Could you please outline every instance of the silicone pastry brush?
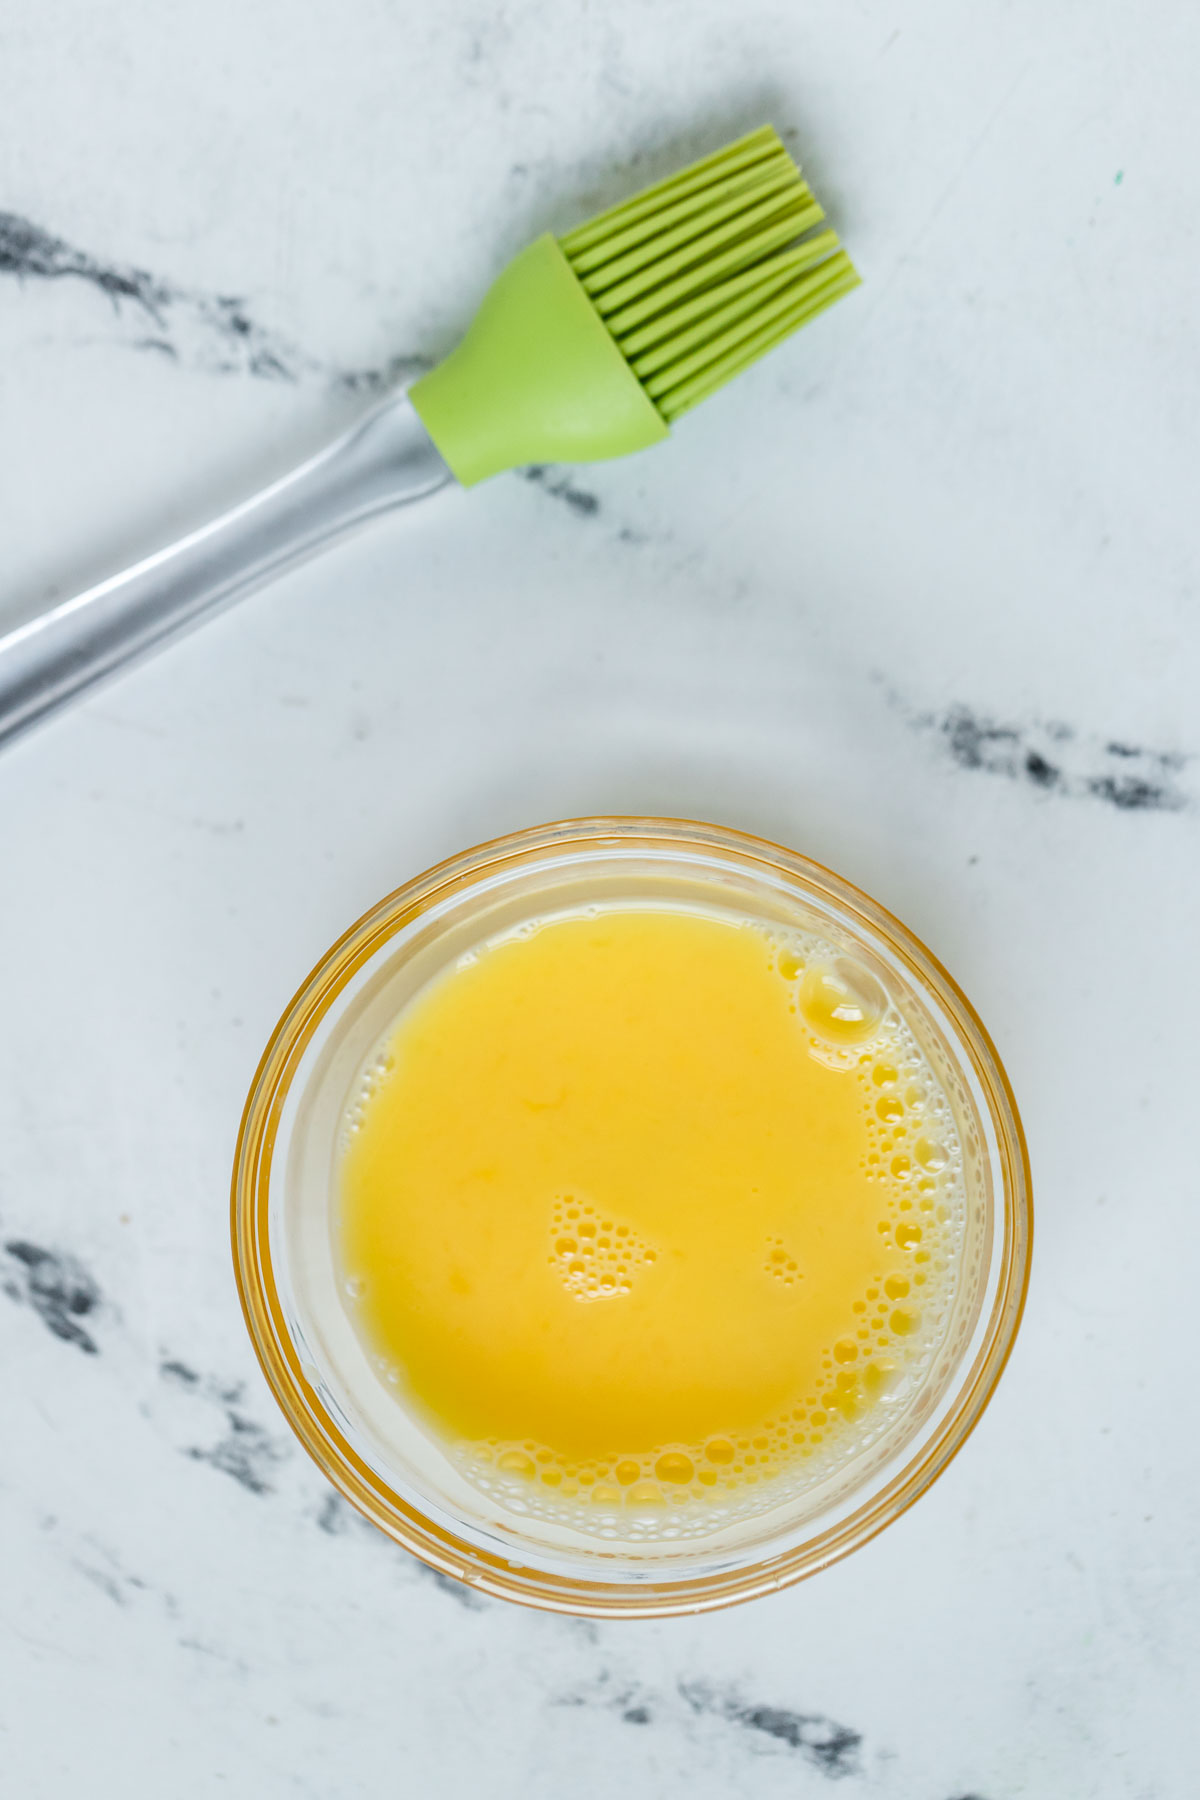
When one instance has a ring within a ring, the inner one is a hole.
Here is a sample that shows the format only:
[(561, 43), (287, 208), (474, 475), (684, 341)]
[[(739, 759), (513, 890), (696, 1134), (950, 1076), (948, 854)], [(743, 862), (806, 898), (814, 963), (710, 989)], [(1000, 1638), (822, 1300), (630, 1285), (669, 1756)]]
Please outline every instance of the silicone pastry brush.
[(764, 127), (559, 238), (545, 234), (520, 253), (496, 279), (460, 345), (436, 368), (382, 404), (317, 456), (217, 520), (0, 638), (0, 742), (16, 733), (96, 681), (359, 521), (431, 493), (454, 479), (467, 488), (503, 470), (530, 464), (600, 460), (640, 450), (666, 437), (675, 420), (858, 284), (857, 274), (798, 168), (772, 127)]

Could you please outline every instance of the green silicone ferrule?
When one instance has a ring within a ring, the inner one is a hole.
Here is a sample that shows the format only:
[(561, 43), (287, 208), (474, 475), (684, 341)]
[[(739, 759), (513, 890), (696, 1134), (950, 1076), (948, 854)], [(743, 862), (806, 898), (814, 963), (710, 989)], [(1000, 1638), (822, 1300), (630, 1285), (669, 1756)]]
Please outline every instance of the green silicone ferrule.
[(469, 487), (502, 470), (540, 462), (583, 462), (617, 457), (659, 442), (668, 435), (668, 426), (625, 359), (552, 235), (544, 235), (519, 254), (495, 281), (460, 345), (436, 368), (411, 387), (408, 396), (458, 482)]

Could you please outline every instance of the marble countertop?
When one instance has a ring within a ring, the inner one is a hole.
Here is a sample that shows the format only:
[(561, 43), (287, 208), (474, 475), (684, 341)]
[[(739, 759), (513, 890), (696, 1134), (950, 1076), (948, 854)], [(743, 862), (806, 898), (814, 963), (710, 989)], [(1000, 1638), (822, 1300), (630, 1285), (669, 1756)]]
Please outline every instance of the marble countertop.
[[(439, 0), (180, 1), (9, 0), (0, 19), (0, 620), (27, 615), (207, 517), (321, 442), (413, 357), (444, 351), (507, 253), (769, 116), (788, 134), (863, 271), (864, 288), (682, 425), (669, 445), (617, 465), (501, 478), (366, 529), (8, 749), (0, 770), (0, 1769), (22, 1800), (409, 1795), (719, 1800), (838, 1794), (894, 1800), (1183, 1800), (1197, 1791), (1192, 1726), (1200, 1651), (1195, 1383), (1197, 899), (1200, 883), (1197, 551), (1198, 14), (1177, 0), (1140, 12), (1111, 0), (923, 0), (654, 0)], [(843, 1565), (774, 1599), (702, 1619), (600, 1627), (482, 1601), (412, 1562), (337, 1502), (291, 1440), (253, 1364), (230, 1276), (225, 1198), (237, 1118), (262, 1043), (299, 978), (347, 923), (399, 881), (463, 845), (530, 822), (607, 809), (715, 818), (791, 843), (875, 893), (935, 948), (979, 1006), (1009, 1067), (1029, 1129), (1040, 1222), (1028, 1316), (1010, 1368), (975, 1438), (919, 1506)]]

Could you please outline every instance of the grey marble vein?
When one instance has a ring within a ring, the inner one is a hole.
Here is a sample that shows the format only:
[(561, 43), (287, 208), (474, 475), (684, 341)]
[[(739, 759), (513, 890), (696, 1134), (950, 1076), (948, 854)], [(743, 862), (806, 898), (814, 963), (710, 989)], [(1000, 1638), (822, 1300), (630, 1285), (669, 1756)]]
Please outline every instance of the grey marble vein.
[(0, 1273), (0, 1286), (10, 1299), (26, 1303), (56, 1337), (90, 1355), (98, 1354), (98, 1343), (82, 1322), (95, 1312), (101, 1301), (100, 1287), (86, 1268), (74, 1256), (18, 1238), (4, 1243), (5, 1262)]
[(819, 1714), (748, 1700), (736, 1689), (719, 1687), (705, 1682), (681, 1683), (680, 1693), (694, 1712), (718, 1717), (747, 1733), (756, 1734), (801, 1755), (809, 1763), (830, 1779), (842, 1778), (860, 1771), (861, 1733)]
[(828, 1779), (837, 1780), (862, 1773), (863, 1734), (821, 1714), (747, 1697), (739, 1687), (699, 1679), (681, 1680), (674, 1691), (660, 1692), (639, 1680), (619, 1677), (610, 1669), (601, 1669), (597, 1676), (554, 1697), (553, 1706), (596, 1709), (610, 1714), (627, 1726), (643, 1727), (672, 1721), (685, 1731), (691, 1721), (708, 1720), (733, 1730), (744, 1747), (766, 1753), (794, 1755)]
[(599, 496), (576, 483), (570, 475), (559, 469), (548, 465), (531, 465), (521, 471), (524, 478), (552, 497), (559, 500), (577, 514), (584, 517), (592, 517), (599, 513), (601, 505)]
[(273, 1491), (271, 1473), (277, 1465), (287, 1460), (291, 1452), (291, 1444), (280, 1438), (274, 1438), (264, 1427), (230, 1406), (225, 1413), (226, 1430), (216, 1442), (208, 1446), (189, 1446), (186, 1453), (192, 1460), (203, 1462), (228, 1475), (248, 1492), (257, 1495), (267, 1495)]
[(914, 732), (930, 735), (943, 754), (960, 770), (1004, 777), (1043, 795), (1096, 800), (1125, 813), (1178, 813), (1193, 809), (1197, 800), (1184, 781), (1194, 758), (1183, 752), (1130, 743), (1081, 730), (1060, 721), (1002, 719), (959, 701), (940, 711), (917, 711), (890, 690), (888, 697)]
[(102, 258), (69, 242), (20, 214), (0, 211), (0, 272), (24, 284), (73, 281), (87, 286), (106, 302), (117, 340), (133, 351), (150, 353), (198, 371), (291, 383), (320, 381), (360, 393), (382, 393), (428, 366), (422, 357), (401, 354), (376, 367), (346, 368), (336, 366), (257, 317), (245, 297), (194, 288), (134, 264)]

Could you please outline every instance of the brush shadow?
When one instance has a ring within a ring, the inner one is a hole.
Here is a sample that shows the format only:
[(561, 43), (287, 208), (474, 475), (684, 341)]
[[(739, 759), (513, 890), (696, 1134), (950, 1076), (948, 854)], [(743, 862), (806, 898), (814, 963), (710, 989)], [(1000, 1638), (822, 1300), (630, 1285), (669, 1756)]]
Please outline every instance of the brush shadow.
[(782, 94), (770, 85), (755, 85), (715, 112), (666, 124), (649, 122), (631, 148), (627, 136), (623, 145), (600, 149), (572, 171), (559, 192), (552, 194), (543, 228), (562, 233), (593, 216), (720, 150), (723, 146), (769, 123), (779, 125)]
[(771, 82), (755, 82), (732, 92), (726, 104), (693, 117), (646, 123), (630, 149), (628, 132), (624, 132), (620, 147), (600, 148), (529, 199), (525, 206), (513, 208), (514, 228), (510, 236), (514, 244), (523, 243), (547, 230), (559, 235), (766, 124), (772, 124), (808, 174), (811, 166), (804, 161), (807, 144), (797, 120), (797, 99)]

